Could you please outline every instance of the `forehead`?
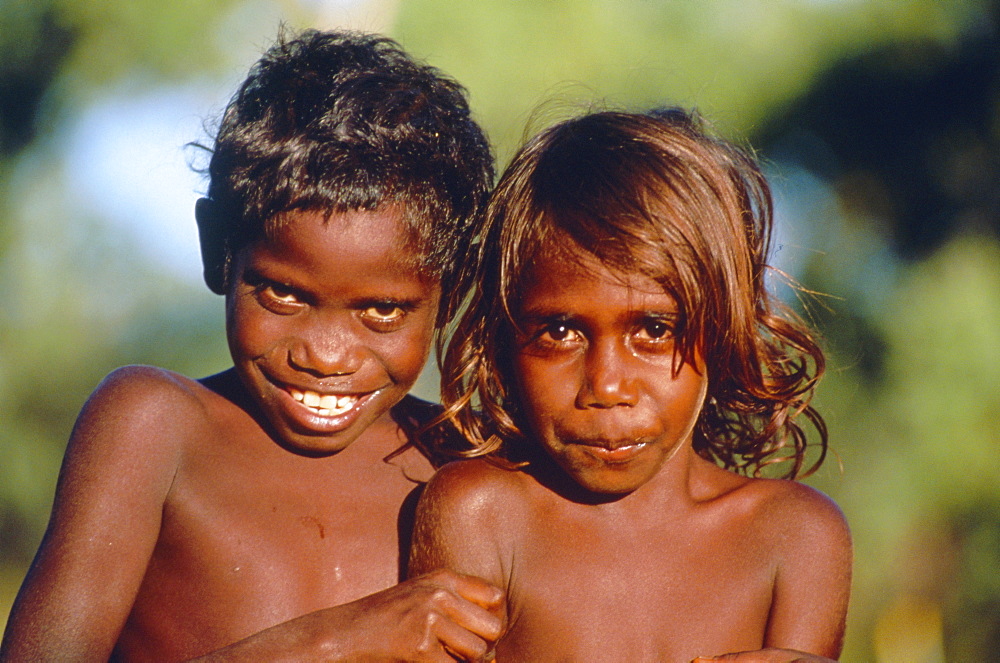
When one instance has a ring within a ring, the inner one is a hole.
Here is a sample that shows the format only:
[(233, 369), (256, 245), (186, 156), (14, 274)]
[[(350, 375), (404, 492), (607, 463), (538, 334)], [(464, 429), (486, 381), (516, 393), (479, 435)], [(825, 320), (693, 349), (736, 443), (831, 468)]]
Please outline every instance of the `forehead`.
[(677, 308), (674, 299), (658, 281), (640, 272), (629, 272), (610, 267), (593, 255), (578, 248), (556, 251), (544, 251), (537, 255), (525, 271), (520, 285), (517, 309), (524, 313), (562, 310), (567, 313), (589, 309), (614, 308), (639, 309), (653, 308), (659, 310)]
[(246, 256), (252, 266), (284, 270), (311, 280), (340, 282), (347, 278), (362, 280), (391, 277), (400, 280), (435, 282), (420, 269), (421, 255), (403, 218), (402, 208), (385, 206), (375, 210), (356, 210), (328, 213), (324, 211), (293, 211), (284, 213), (268, 237), (249, 246)]

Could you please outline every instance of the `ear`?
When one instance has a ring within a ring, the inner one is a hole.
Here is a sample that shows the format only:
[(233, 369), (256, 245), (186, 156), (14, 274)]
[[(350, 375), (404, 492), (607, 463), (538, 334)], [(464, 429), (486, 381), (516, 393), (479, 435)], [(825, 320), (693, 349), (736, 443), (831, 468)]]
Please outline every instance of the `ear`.
[(222, 229), (224, 224), (221, 218), (218, 204), (207, 198), (201, 198), (196, 202), (195, 211), (195, 216), (198, 228), (203, 267), (203, 275), (208, 288), (213, 292), (220, 295), (225, 293), (225, 273), (226, 257), (225, 238)]

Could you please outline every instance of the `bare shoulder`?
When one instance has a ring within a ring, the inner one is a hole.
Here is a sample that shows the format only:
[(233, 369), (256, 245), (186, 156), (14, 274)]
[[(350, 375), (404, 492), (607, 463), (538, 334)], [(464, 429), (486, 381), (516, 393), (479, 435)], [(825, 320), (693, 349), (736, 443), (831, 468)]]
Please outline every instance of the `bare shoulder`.
[(773, 598), (764, 646), (813, 652), (835, 658), (841, 649), (851, 584), (853, 557), (851, 537), (845, 517), (833, 500), (818, 490), (796, 481), (764, 479), (754, 479), (746, 487), (754, 497), (755, 507), (754, 530), (759, 542), (767, 552), (763, 557), (773, 563), (774, 575)]
[(48, 660), (66, 652), (88, 652), (106, 661), (137, 596), (159, 536), (164, 508), (186, 447), (192, 440), (205, 439), (206, 411), (213, 392), (194, 381), (165, 370), (134, 365), (111, 372), (91, 394), (74, 426), (60, 473), (49, 526), (10, 616), (10, 660)]
[(209, 391), (196, 381), (165, 369), (149, 366), (133, 365), (119, 368), (110, 373), (98, 386), (88, 401), (88, 407), (102, 404), (107, 401), (112, 401), (119, 407), (134, 405), (135, 409), (120, 410), (121, 414), (139, 417), (175, 408), (196, 409), (202, 407)]
[(164, 369), (148, 366), (127, 366), (115, 370), (106, 377), (89, 397), (75, 425), (68, 450), (71, 455), (87, 450), (134, 454), (137, 449), (167, 453), (179, 451), (189, 442), (206, 438), (210, 429), (219, 425), (227, 408), (237, 410), (230, 401), (194, 380)]
[(455, 514), (470, 518), (495, 518), (511, 513), (511, 508), (526, 497), (525, 492), (529, 489), (525, 474), (515, 469), (509, 469), (482, 458), (450, 462), (439, 469), (429, 482), (421, 499), (424, 506), (442, 514)]
[(523, 523), (525, 478), (521, 472), (499, 467), (484, 459), (454, 461), (442, 467), (428, 483), (418, 505), (410, 568), (416, 574), (443, 568), (480, 577), (498, 586), (504, 586), (510, 566), (501, 560), (507, 559), (518, 524)]
[(739, 491), (738, 499), (752, 516), (751, 520), (758, 540), (770, 549), (774, 560), (780, 565), (797, 560), (811, 560), (818, 565), (825, 565), (848, 574), (852, 561), (852, 543), (850, 531), (844, 514), (835, 502), (821, 491), (797, 481), (774, 479), (749, 479)]
[(801, 534), (826, 535), (832, 538), (842, 539), (849, 544), (850, 536), (846, 519), (838, 505), (827, 495), (816, 489), (798, 481), (774, 479), (754, 479), (748, 486), (758, 495), (760, 515), (772, 522), (786, 532), (797, 532)]
[(834, 501), (822, 492), (799, 481), (761, 478), (751, 478), (736, 474), (713, 465), (702, 465), (698, 476), (702, 478), (698, 487), (702, 500), (722, 510), (733, 527), (752, 527), (756, 537), (762, 541), (772, 541), (779, 549), (815, 546), (838, 550), (850, 550), (851, 540), (847, 522), (841, 510)]

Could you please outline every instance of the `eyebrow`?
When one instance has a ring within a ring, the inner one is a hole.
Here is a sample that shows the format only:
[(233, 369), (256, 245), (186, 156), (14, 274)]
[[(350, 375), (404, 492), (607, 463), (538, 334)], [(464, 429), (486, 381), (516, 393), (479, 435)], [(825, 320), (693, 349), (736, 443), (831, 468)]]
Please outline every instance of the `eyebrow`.
[(244, 281), (252, 285), (273, 284), (280, 285), (291, 290), (302, 290), (287, 279), (277, 278), (268, 275), (251, 264), (247, 264), (242, 273), (242, 277)]

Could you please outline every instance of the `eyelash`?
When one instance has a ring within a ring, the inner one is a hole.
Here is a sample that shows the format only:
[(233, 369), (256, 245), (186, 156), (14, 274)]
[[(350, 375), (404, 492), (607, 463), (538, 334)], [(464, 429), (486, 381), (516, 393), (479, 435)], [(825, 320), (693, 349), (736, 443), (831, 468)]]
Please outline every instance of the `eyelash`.
[[(577, 342), (581, 335), (579, 331), (571, 327), (568, 323), (556, 322), (544, 326), (536, 335), (536, 339), (545, 343), (559, 345), (573, 343)], [(566, 336), (571, 336), (574, 338), (566, 338)], [(563, 336), (563, 338), (557, 338), (557, 336)]]
[[(407, 316), (414, 308), (412, 304), (392, 301), (372, 302), (362, 305), (359, 311), (359, 315), (368, 327), (377, 332), (390, 332), (401, 327)], [(379, 310), (390, 310), (391, 317), (379, 314)]]
[[(399, 328), (407, 316), (414, 308), (414, 304), (389, 300), (365, 302), (358, 306), (358, 315), (369, 328), (377, 332), (389, 332)], [(303, 304), (293, 287), (278, 283), (261, 280), (247, 281), (253, 289), (253, 295), (264, 308), (279, 315), (290, 315), (299, 311)], [(383, 315), (383, 311), (389, 311), (389, 315)]]
[[(633, 343), (637, 343), (639, 347), (658, 351), (674, 344), (677, 321), (664, 318), (649, 318), (641, 322), (632, 334)], [(583, 333), (567, 322), (557, 321), (544, 324), (530, 337), (529, 344), (544, 350), (556, 350), (576, 345), (584, 341)], [(557, 334), (565, 338), (556, 338)]]
[(278, 283), (264, 282), (256, 283), (250, 282), (255, 297), (263, 307), (272, 312), (285, 315), (293, 313), (301, 308), (302, 303), (291, 287)]
[[(659, 318), (645, 320), (639, 328), (641, 332), (646, 332), (649, 338), (641, 339), (645, 342), (664, 342), (673, 339), (676, 327), (676, 322), (671, 320)], [(655, 329), (654, 333), (650, 333), (651, 328)]]

